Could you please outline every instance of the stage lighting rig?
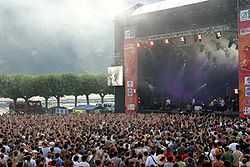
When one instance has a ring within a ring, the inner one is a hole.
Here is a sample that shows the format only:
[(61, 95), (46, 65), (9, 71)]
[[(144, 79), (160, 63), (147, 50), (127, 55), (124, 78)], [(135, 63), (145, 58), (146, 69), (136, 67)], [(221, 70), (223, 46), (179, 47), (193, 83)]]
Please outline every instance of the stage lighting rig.
[(237, 95), (239, 94), (239, 89), (234, 89), (234, 94)]
[(154, 47), (155, 43), (154, 41), (149, 41), (149, 43), (150, 47)]
[(169, 39), (165, 39), (164, 42), (164, 44), (169, 44)]
[(184, 37), (180, 37), (180, 41), (184, 43), (186, 43), (186, 38)]
[(201, 43), (202, 39), (202, 34), (198, 34), (197, 37), (197, 38)]
[(139, 42), (138, 41), (136, 45), (138, 49), (139, 48), (141, 47), (141, 43)]
[(222, 33), (219, 31), (220, 32), (216, 32), (216, 38), (219, 39), (222, 37)]
[(198, 42), (202, 42), (202, 34), (201, 33), (194, 36), (194, 41), (196, 42), (200, 41)]

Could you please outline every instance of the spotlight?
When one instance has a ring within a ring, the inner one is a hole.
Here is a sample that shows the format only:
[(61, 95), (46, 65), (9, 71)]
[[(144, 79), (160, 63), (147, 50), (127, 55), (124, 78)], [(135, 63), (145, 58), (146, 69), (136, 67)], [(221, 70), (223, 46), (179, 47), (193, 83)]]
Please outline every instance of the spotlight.
[(139, 42), (138, 41), (136, 45), (138, 49), (139, 48), (141, 47), (141, 43)]
[(152, 48), (155, 44), (154, 41), (150, 41), (149, 44)]
[(234, 94), (237, 94), (235, 95), (239, 94), (239, 89), (234, 89)]
[(202, 39), (202, 34), (198, 34), (197, 38), (201, 43)]
[(165, 39), (164, 42), (165, 44), (169, 44), (169, 39)]
[(219, 39), (222, 37), (222, 33), (220, 32), (216, 32), (216, 38)]
[(186, 43), (186, 41), (185, 37), (180, 37), (180, 41), (184, 43)]

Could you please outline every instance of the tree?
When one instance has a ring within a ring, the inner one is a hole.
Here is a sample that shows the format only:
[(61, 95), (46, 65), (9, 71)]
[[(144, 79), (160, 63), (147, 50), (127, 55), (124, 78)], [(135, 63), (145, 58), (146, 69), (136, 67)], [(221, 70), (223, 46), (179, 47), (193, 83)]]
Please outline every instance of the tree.
[(62, 80), (62, 75), (60, 74), (51, 74), (49, 75), (48, 76), (48, 86), (49, 90), (51, 93), (51, 95), (55, 97), (57, 101), (57, 107), (60, 107), (60, 98), (64, 96), (65, 95), (63, 79)]
[(95, 93), (96, 81), (96, 79), (94, 75), (86, 74), (84, 74), (80, 76), (79, 75), (80, 83), (79, 91), (81, 95), (85, 95), (86, 97), (87, 104), (89, 105), (89, 95), (93, 93)]
[(21, 98), (23, 98), (25, 100), (26, 104), (30, 98), (34, 96), (38, 95), (37, 88), (36, 90), (34, 83), (35, 85), (35, 77), (30, 75), (18, 75), (16, 76), (15, 76), (19, 83), (20, 84)]
[(107, 86), (107, 75), (98, 75), (84, 74), (80, 75), (66, 74), (50, 74), (48, 75), (35, 76), (27, 75), (0, 75), (0, 96), (13, 99), (15, 108), (16, 104), (18, 98), (23, 98), (27, 102), (31, 97), (36, 96), (40, 96), (45, 98), (45, 108), (48, 109), (48, 99), (51, 97), (55, 97), (57, 100), (57, 106), (60, 107), (60, 98), (66, 95), (75, 95), (75, 106), (77, 106), (77, 100), (78, 96), (82, 95), (86, 95), (87, 104), (89, 104), (89, 94), (96, 93), (100, 95), (103, 103), (105, 95), (112, 93), (112, 88)]
[(3, 96), (3, 97), (12, 99), (14, 103), (14, 109), (15, 111), (17, 100), (18, 98), (22, 97), (20, 77), (18, 76), (6, 76), (8, 77), (4, 77), (5, 82), (4, 80), (3, 83), (4, 81), (4, 91), (1, 92)]
[(52, 90), (49, 86), (49, 79), (48, 75), (40, 75), (42, 76), (38, 76), (32, 79), (34, 79), (33, 83), (34, 81), (34, 88), (37, 92), (37, 95), (44, 98), (45, 100), (45, 107), (47, 112), (48, 108), (48, 99), (53, 96), (53, 94)]
[(113, 92), (113, 91), (112, 87), (109, 87), (108, 84), (107, 75), (103, 74), (101, 75), (97, 75), (96, 78), (96, 88), (95, 93), (99, 94), (101, 98), (101, 102), (103, 105), (104, 101), (104, 97), (108, 94), (112, 94)]
[(7, 93), (6, 95), (6, 91), (8, 84), (8, 76), (6, 75), (0, 75), (0, 97), (6, 97)]
[(78, 96), (82, 95), (81, 94), (80, 90), (81, 84), (79, 76), (71, 74), (63, 74), (62, 77), (64, 87), (65, 95), (73, 95), (75, 98), (75, 107), (77, 106), (78, 100)]

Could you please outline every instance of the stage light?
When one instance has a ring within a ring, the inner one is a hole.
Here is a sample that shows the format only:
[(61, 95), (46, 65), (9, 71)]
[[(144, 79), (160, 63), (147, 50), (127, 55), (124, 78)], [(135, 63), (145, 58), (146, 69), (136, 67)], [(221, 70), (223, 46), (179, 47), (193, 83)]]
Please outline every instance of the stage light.
[(165, 39), (164, 42), (165, 44), (169, 44), (169, 39)]
[(234, 89), (234, 94), (237, 94), (235, 95), (239, 94), (239, 89)]
[(150, 41), (149, 43), (152, 48), (155, 44), (154, 41)]
[(198, 34), (197, 38), (201, 43), (202, 39), (202, 34)]
[(141, 43), (139, 42), (138, 41), (136, 45), (138, 49), (139, 48), (141, 47)]
[(185, 37), (180, 37), (180, 41), (184, 43), (186, 43), (186, 41)]
[(220, 32), (216, 32), (216, 38), (219, 39), (222, 37), (222, 33)]

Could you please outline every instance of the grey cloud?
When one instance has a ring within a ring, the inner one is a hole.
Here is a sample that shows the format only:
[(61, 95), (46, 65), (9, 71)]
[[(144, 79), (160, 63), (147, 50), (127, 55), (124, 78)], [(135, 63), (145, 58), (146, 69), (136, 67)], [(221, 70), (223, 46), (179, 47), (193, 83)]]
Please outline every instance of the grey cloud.
[[(95, 0), (36, 0), (0, 0), (0, 72), (5, 73), (37, 73), (60, 72), (81, 72), (83, 71), (98, 72), (104, 71), (112, 62), (113, 46), (113, 21), (111, 7), (107, 5), (115, 5), (110, 2), (112, 1)], [(114, 3), (127, 5), (128, 3), (121, 0), (113, 1)], [(131, 1), (129, 4), (136, 3)]]

